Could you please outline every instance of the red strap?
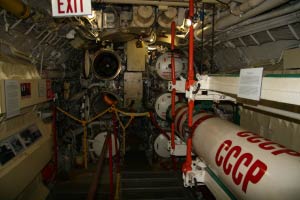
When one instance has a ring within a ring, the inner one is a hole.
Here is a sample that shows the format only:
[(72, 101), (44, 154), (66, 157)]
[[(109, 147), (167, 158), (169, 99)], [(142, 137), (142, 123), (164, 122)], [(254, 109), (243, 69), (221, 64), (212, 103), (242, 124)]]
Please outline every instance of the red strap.
[(183, 117), (187, 114), (188, 110), (184, 111), (179, 117), (177, 123), (178, 121), (177, 126), (178, 127), (176, 127), (179, 132), (180, 130), (180, 122), (181, 122)]
[(194, 122), (192, 126), (191, 131), (192, 136), (193, 136), (196, 128), (203, 122), (211, 118), (213, 118), (216, 116), (212, 115), (204, 115), (206, 116), (201, 117)]

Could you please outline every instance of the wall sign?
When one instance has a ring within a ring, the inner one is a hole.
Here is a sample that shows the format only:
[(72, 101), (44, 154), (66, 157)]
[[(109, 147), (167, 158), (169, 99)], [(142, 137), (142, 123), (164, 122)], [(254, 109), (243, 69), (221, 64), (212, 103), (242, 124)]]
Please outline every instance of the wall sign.
[(52, 83), (51, 80), (47, 79), (46, 82), (46, 87), (47, 99), (53, 99), (54, 97), (54, 93), (52, 89), (52, 85), (51, 87)]
[(252, 100), (259, 101), (261, 96), (262, 81), (263, 73), (263, 68), (251, 68), (247, 69), (241, 69), (240, 72), (240, 79), (238, 91), (238, 97)]
[(92, 13), (91, 0), (51, 0), (52, 6), (52, 16), (55, 17), (67, 17), (78, 16), (89, 15)]
[(31, 83), (21, 83), (20, 86), (21, 94), (21, 98), (27, 98), (31, 96)]
[(13, 117), (20, 114), (20, 85), (17, 80), (5, 80), (5, 94), (6, 112), (6, 117), (9, 118)]

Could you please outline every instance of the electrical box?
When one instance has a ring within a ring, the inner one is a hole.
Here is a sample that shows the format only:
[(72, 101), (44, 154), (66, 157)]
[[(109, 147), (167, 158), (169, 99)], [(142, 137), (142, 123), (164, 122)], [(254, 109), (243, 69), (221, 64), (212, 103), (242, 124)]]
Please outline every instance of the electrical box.
[(132, 40), (127, 43), (127, 70), (130, 71), (145, 71), (146, 58), (147, 54), (146, 48), (142, 41), (136, 40)]
[(7, 118), (15, 116), (19, 114), (21, 109), (27, 107), (42, 103), (51, 100), (52, 96), (53, 96), (51, 88), (51, 81), (44, 79), (24, 79), (20, 80), (0, 80), (0, 114), (6, 113)]

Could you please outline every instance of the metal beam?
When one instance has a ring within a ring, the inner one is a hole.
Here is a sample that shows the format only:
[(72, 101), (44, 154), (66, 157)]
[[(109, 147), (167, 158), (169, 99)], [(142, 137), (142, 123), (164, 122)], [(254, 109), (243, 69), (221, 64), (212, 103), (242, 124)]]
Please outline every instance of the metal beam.
[(238, 38), (241, 43), (244, 47), (247, 47), (246, 43), (245, 43), (241, 37)]
[(297, 33), (291, 24), (288, 25), (289, 29), (295, 38), (298, 40), (300, 39), (299, 35)]
[(250, 36), (253, 41), (259, 46), (260, 44), (256, 38), (251, 34)]
[(268, 35), (274, 43), (275, 41), (276, 43), (276, 40), (269, 30), (266, 31)]

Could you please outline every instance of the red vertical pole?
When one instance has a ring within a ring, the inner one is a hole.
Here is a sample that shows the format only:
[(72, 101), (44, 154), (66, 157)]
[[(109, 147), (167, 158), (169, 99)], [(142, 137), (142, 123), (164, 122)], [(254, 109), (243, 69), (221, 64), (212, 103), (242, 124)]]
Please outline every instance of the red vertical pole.
[(195, 1), (191, 0), (189, 2), (189, 17), (192, 21), (192, 19), (194, 15), (194, 2)]
[[(173, 21), (171, 25), (171, 49), (172, 53), (171, 60), (171, 67), (172, 81), (172, 85), (175, 86), (176, 84), (176, 80), (175, 63), (174, 53), (175, 45), (175, 41), (176, 25), (174, 21)], [(174, 88), (172, 89), (171, 107), (172, 122), (171, 127), (171, 147), (174, 151), (175, 147), (175, 126), (174, 122), (175, 114), (175, 109), (176, 93), (176, 89)]]
[(115, 146), (116, 158), (116, 167), (118, 173), (120, 169), (119, 170), (120, 164), (120, 159), (118, 145), (118, 136), (117, 123), (115, 113), (113, 116), (113, 124), (114, 128), (113, 126), (114, 142)]
[(56, 125), (57, 117), (56, 119), (57, 111), (56, 107), (53, 103), (52, 116), (53, 114), (52, 119), (52, 125), (53, 141), (54, 157), (54, 176), (55, 178), (58, 170), (58, 153), (57, 136), (57, 132)]
[(170, 137), (171, 141), (171, 147), (174, 151), (175, 147), (175, 125), (174, 120), (171, 125), (171, 139)]
[[(190, 90), (190, 87), (193, 83), (194, 85), (194, 31), (193, 26), (192, 24), (189, 28), (189, 58), (188, 75), (186, 89), (186, 90)], [(194, 107), (194, 101), (190, 99), (189, 101), (188, 108), (189, 106), (188, 113), (188, 126), (191, 127), (192, 125), (192, 114)], [(193, 0), (190, 0), (190, 10), (189, 15), (190, 13), (190, 19), (192, 19), (193, 15), (193, 10), (194, 12), (193, 5)]]
[(192, 148), (192, 137), (190, 136), (187, 141), (187, 145), (186, 160), (184, 164), (183, 165), (182, 171), (185, 173), (192, 170), (192, 166), (191, 168), (192, 162), (192, 154), (191, 156)]
[(114, 198), (114, 190), (113, 183), (114, 185), (113, 180), (113, 166), (112, 151), (112, 138), (110, 134), (108, 139), (109, 145), (109, 169), (110, 185), (110, 200), (113, 200)]
[[(188, 75), (186, 85), (186, 90), (192, 93), (191, 88), (191, 87), (194, 83), (194, 31), (193, 26), (192, 24), (189, 28), (189, 56)], [(190, 135), (187, 141), (186, 161), (183, 166), (183, 172), (185, 173), (191, 170), (192, 160), (192, 136)], [(188, 125), (190, 129), (191, 129), (193, 121), (193, 117), (194, 101), (191, 99), (189, 99), (188, 104)], [(192, 22), (193, 19), (194, 11), (194, 4), (193, 0), (189, 0), (189, 18)]]
[(176, 23), (173, 21), (171, 24), (171, 49), (172, 53), (171, 62), (171, 68), (172, 80), (172, 84), (175, 85), (176, 83), (175, 65), (175, 61), (173, 52), (175, 48), (175, 39), (176, 29), (175, 31), (176, 27)]

